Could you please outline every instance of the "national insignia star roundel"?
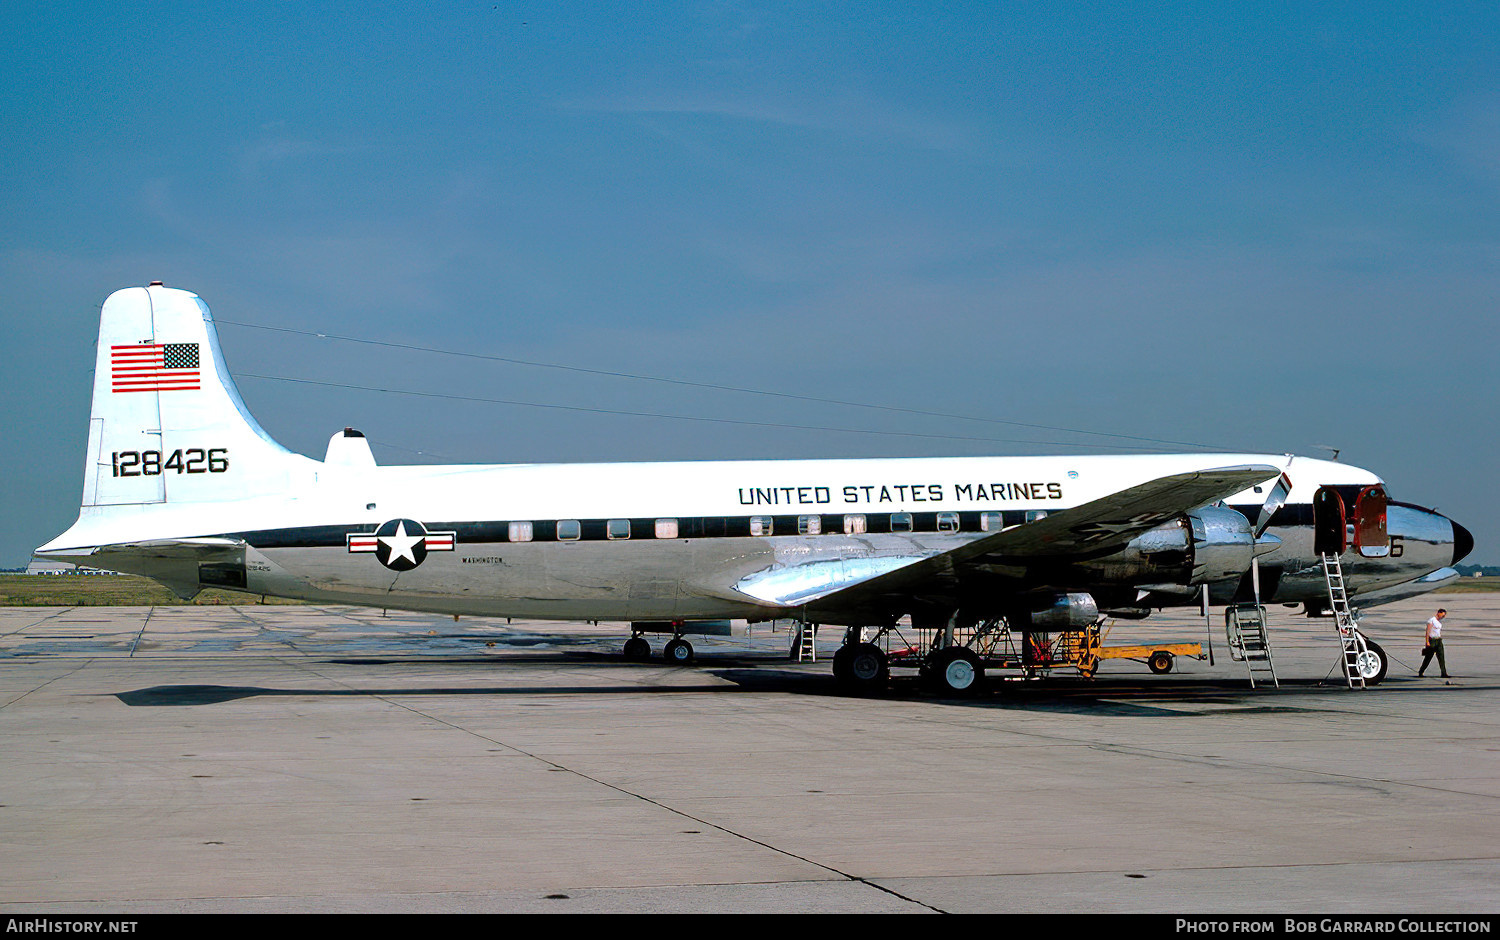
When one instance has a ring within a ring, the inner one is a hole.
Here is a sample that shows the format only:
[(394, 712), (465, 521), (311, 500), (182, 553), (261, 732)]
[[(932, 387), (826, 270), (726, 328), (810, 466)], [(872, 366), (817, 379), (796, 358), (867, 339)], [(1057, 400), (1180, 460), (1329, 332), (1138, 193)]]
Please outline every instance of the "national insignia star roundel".
[(373, 533), (347, 534), (347, 550), (351, 553), (373, 553), (383, 566), (399, 572), (411, 570), (419, 566), (430, 551), (454, 551), (455, 532), (430, 532), (419, 522), (409, 519), (394, 519), (384, 523)]

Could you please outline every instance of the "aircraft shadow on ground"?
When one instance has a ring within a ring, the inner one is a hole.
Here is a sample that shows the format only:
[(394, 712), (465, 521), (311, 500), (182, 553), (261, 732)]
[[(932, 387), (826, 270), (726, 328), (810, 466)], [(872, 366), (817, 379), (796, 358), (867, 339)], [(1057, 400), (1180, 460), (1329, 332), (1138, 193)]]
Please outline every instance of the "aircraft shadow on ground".
[[(574, 654), (507, 660), (498, 657), (464, 658), (345, 658), (325, 661), (345, 665), (504, 665), (612, 665), (632, 672), (653, 669), (658, 685), (632, 682), (583, 684), (502, 684), (313, 689), (193, 684), (154, 686), (115, 694), (124, 705), (135, 707), (174, 707), (211, 705), (258, 697), (321, 698), (443, 696), (488, 696), (500, 699), (540, 695), (580, 696), (715, 694), (797, 695), (871, 700), (918, 700), (954, 707), (1088, 715), (1094, 717), (1182, 717), (1326, 711), (1332, 706), (1353, 704), (1331, 698), (1348, 690), (1314, 680), (1283, 680), (1281, 689), (1249, 689), (1242, 680), (1173, 677), (1165, 678), (1102, 677), (1091, 680), (1056, 678), (1032, 682), (992, 681), (987, 691), (968, 697), (946, 696), (915, 677), (894, 676), (885, 694), (851, 695), (830, 674), (780, 667), (749, 657), (727, 657), (694, 666), (668, 667), (661, 663), (630, 664), (608, 655)], [(1316, 707), (1267, 699), (1285, 693), (1320, 695)], [(688, 675), (684, 684), (658, 684), (679, 669)], [(693, 677), (707, 673), (729, 685), (704, 685)]]

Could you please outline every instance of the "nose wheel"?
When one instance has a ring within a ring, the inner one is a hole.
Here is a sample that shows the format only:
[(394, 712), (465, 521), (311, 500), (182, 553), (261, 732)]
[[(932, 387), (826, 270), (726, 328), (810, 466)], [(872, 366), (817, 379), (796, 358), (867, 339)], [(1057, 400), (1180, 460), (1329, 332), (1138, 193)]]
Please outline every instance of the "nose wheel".
[(1364, 643), (1365, 649), (1357, 655), (1356, 668), (1367, 686), (1374, 686), (1384, 679), (1388, 670), (1389, 659), (1383, 648), (1366, 637)]

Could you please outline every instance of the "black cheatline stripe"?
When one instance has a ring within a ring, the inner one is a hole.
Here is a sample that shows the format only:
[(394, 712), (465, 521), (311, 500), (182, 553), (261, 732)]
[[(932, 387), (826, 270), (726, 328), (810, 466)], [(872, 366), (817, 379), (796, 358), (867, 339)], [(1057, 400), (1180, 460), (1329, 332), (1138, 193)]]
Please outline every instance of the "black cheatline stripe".
[[(677, 521), (678, 535), (661, 541), (701, 538), (751, 537), (751, 518), (771, 518), (771, 536), (799, 535), (800, 519), (818, 517), (821, 535), (842, 535), (845, 516), (864, 516), (868, 533), (905, 532), (902, 528), (892, 529), (892, 517), (911, 516), (913, 533), (989, 532), (981, 527), (983, 514), (1000, 512), (1003, 526), (1024, 524), (1028, 510), (985, 510), (914, 512), (910, 511), (852, 512), (788, 514), (770, 513), (735, 516), (680, 517), (613, 517), (629, 522), (630, 540), (654, 540), (657, 519)], [(534, 536), (516, 543), (558, 541), (555, 530), (559, 522), (579, 522), (581, 541), (626, 541), (608, 538), (608, 518), (587, 519), (527, 519), (488, 521), (446, 521), (422, 522), (429, 533), (453, 531), (459, 543), (508, 543), (510, 522), (530, 522)], [(291, 527), (223, 533), (213, 537), (241, 539), (259, 548), (316, 547), (345, 547), (348, 535), (373, 535), (379, 523)], [(939, 528), (939, 517), (957, 517), (957, 529)]]
[[(970, 510), (918, 512), (904, 511), (813, 513), (769, 513), (740, 516), (677, 517), (613, 517), (629, 523), (629, 538), (608, 538), (608, 518), (578, 519), (526, 519), (491, 521), (437, 521), (423, 524), (429, 533), (454, 532), (458, 545), (510, 543), (509, 528), (511, 522), (531, 522), (533, 537), (512, 544), (555, 542), (558, 522), (578, 522), (581, 537), (562, 541), (627, 541), (656, 540), (655, 529), (657, 519), (676, 521), (678, 535), (660, 541), (712, 538), (768, 537), (751, 535), (752, 519), (771, 519), (770, 537), (809, 535), (801, 531), (801, 520), (818, 517), (821, 536), (844, 535), (845, 516), (864, 516), (866, 533), (929, 534), (989, 534), (997, 530), (984, 527), (983, 516), (999, 512), (1003, 528), (1027, 523), (1028, 514), (1039, 510), (1003, 509)], [(208, 537), (241, 539), (258, 548), (346, 547), (348, 535), (373, 535), (379, 523), (291, 527), (212, 534)], [(1294, 525), (1311, 521), (1311, 506), (1287, 504), (1273, 518), (1279, 525)], [(1252, 519), (1259, 511), (1259, 506), (1229, 506)], [(957, 528), (940, 528), (940, 523), (950, 523), (950, 516), (957, 516)], [(912, 517), (909, 531), (902, 527), (904, 515)]]

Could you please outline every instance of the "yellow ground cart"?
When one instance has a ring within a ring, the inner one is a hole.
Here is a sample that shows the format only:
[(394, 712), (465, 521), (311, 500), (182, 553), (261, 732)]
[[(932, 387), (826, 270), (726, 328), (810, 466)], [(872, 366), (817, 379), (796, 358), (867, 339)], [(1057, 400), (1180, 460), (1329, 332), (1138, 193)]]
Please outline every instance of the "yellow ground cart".
[(1036, 632), (1015, 633), (1000, 631), (994, 634), (994, 643), (979, 652), (987, 668), (1020, 669), (1028, 675), (1044, 675), (1055, 668), (1072, 668), (1085, 677), (1092, 677), (1103, 659), (1127, 659), (1145, 663), (1153, 673), (1162, 674), (1172, 671), (1177, 656), (1187, 656), (1202, 660), (1207, 658), (1201, 643), (1185, 643), (1114, 646), (1103, 645), (1108, 631), (1096, 624), (1082, 630), (1052, 633)]
[(919, 673), (942, 689), (958, 695), (970, 694), (983, 686), (985, 674), (1001, 670), (1019, 671), (1027, 678), (1045, 677), (1057, 669), (1072, 669), (1085, 678), (1093, 678), (1101, 662), (1108, 659), (1128, 659), (1142, 662), (1156, 674), (1171, 672), (1179, 655), (1207, 659), (1200, 643), (1176, 643), (1105, 646), (1107, 631), (1101, 621), (1079, 629), (1050, 631), (1012, 630), (1002, 617), (961, 628), (950, 623), (945, 639), (943, 629), (884, 627), (875, 635), (846, 645), (834, 658), (835, 675), (852, 686), (871, 688), (883, 687), (891, 667), (916, 667)]

